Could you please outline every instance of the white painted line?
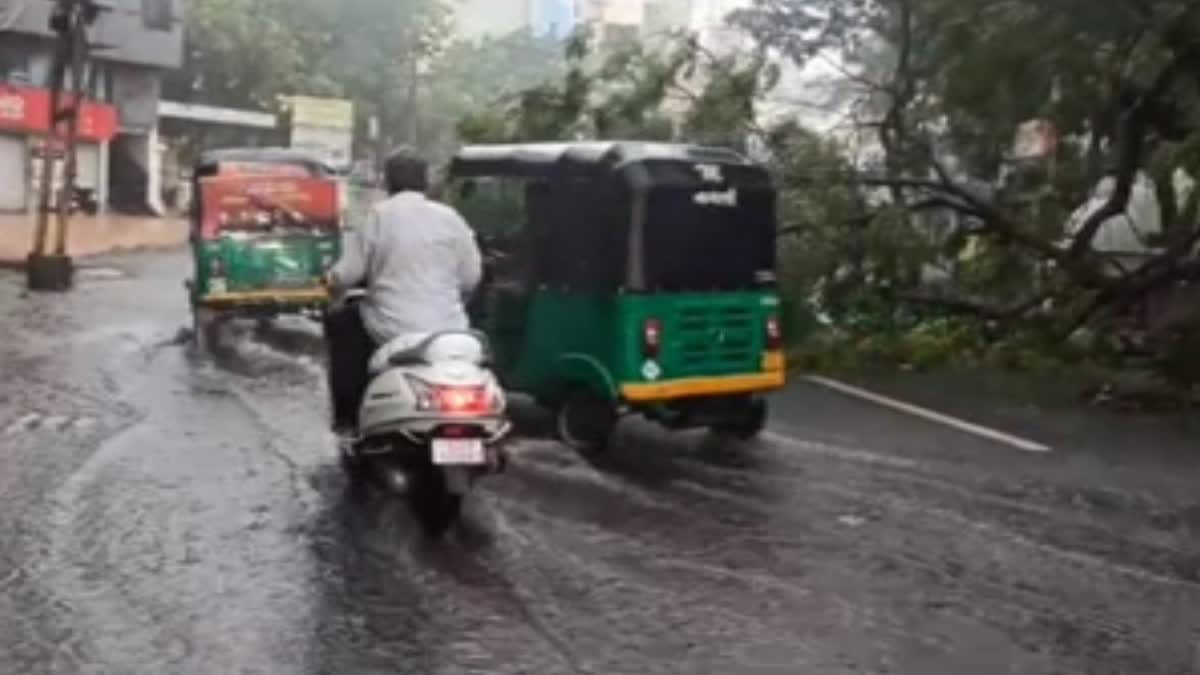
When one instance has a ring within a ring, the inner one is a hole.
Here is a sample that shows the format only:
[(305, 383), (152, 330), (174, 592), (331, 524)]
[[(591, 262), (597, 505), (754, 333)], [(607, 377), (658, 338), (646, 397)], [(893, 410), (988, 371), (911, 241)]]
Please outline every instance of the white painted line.
[(920, 466), (917, 461), (907, 458), (883, 454), (797, 438), (781, 433), (770, 431), (764, 431), (761, 438), (772, 442), (790, 446), (798, 451), (844, 460), (903, 469), (915, 469)]
[(35, 413), (31, 413), (23, 416), (6, 427), (4, 431), (4, 435), (13, 435), (17, 433), (31, 430), (41, 419), (41, 415)]
[(911, 404), (874, 393), (833, 379), (817, 376), (806, 376), (804, 379), (814, 384), (900, 412), (914, 416), (970, 434), (1000, 443), (1026, 452), (1045, 453), (1053, 451), (1049, 446), (966, 421)]

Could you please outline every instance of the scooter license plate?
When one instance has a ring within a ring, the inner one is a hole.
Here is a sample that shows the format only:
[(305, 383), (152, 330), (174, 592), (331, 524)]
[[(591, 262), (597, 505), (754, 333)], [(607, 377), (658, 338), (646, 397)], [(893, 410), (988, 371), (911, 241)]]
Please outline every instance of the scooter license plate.
[(486, 463), (483, 441), (476, 439), (433, 439), (432, 444), (433, 463), (440, 466), (451, 465), (481, 465)]

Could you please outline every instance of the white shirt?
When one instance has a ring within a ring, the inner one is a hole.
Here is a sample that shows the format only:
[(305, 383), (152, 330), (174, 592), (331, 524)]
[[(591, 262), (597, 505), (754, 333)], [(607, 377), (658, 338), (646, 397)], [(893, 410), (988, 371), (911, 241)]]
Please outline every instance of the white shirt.
[(461, 216), (451, 207), (435, 202), (416, 192), (401, 192), (373, 206), (363, 225), (346, 235), (341, 258), (331, 271), (333, 283), (339, 290), (365, 283), (366, 295), (360, 306), (365, 327), (375, 341), (381, 345), (406, 334), (469, 329), (469, 323), (464, 304), (465, 296), (475, 289), (482, 276), (481, 255), (473, 232)]

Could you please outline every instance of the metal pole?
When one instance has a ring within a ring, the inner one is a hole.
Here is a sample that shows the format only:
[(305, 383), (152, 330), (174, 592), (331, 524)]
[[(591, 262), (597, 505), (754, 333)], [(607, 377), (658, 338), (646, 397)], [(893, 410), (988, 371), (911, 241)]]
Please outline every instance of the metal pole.
[(70, 16), (71, 61), (73, 90), (67, 125), (64, 152), (64, 173), (57, 206), (57, 239), (54, 253), (60, 256), (65, 255), (71, 208), (74, 201), (77, 166), (77, 151), (78, 129), (84, 96), (83, 86), (84, 82), (83, 72), (86, 55), (86, 30), (78, 2)]
[(410, 78), (407, 95), (407, 104), (409, 117), (408, 132), (408, 140), (411, 147), (418, 148), (420, 139), (420, 128), (418, 104), (419, 54), (419, 50), (414, 46), (410, 59)]
[(46, 248), (49, 231), (51, 203), (53, 194), (54, 160), (52, 151), (59, 126), (61, 99), (68, 56), (66, 52), (70, 45), (60, 37), (57, 42), (51, 71), (50, 124), (49, 133), (43, 143), (42, 180), (40, 186), (39, 205), (33, 250), (34, 256), (42, 256), (46, 254)]

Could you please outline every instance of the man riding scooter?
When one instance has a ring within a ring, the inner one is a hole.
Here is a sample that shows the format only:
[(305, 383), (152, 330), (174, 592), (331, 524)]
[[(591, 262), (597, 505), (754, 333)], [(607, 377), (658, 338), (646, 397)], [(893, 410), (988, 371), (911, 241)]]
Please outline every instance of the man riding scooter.
[(373, 206), (363, 225), (348, 236), (340, 259), (330, 270), (325, 281), (335, 296), (358, 287), (365, 291), (360, 303), (340, 307), (326, 315), (324, 330), (329, 352), (329, 383), (332, 402), (334, 431), (346, 441), (353, 436), (363, 395), (368, 384), (370, 359), (377, 348), (403, 335), (469, 330), (469, 321), (464, 301), (481, 281), (482, 259), (474, 234), (461, 215), (451, 207), (428, 199), (428, 164), (409, 148), (392, 151), (382, 167), (389, 197)]

